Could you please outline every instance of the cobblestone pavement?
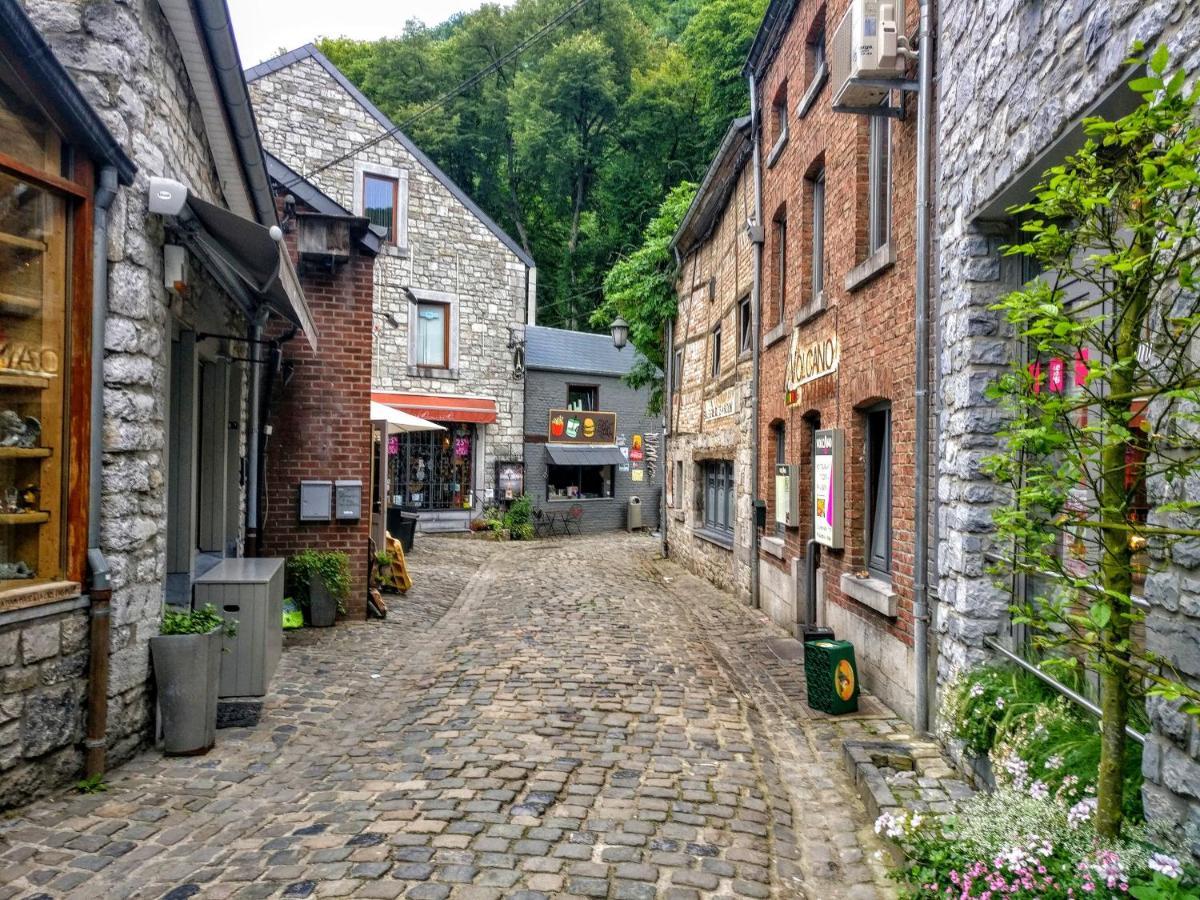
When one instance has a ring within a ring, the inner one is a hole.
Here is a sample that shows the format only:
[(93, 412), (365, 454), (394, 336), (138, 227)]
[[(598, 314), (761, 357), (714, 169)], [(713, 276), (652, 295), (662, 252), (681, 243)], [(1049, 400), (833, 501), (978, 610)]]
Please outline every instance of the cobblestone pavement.
[(521, 545), (421, 536), (410, 561), (417, 583), (408, 596), (391, 600), (388, 620), (291, 634), (260, 725), (219, 732), (218, 747), (204, 757), (168, 759), (151, 750), (113, 772), (104, 795), (62, 794), (0, 820), (0, 900), (12, 897), (291, 897), (524, 898), (873, 897), (890, 895), (878, 843), (840, 759), (843, 740), (903, 735), (901, 723), (868, 697), (859, 716), (833, 720), (804, 707), (798, 666), (778, 628), (657, 555), (654, 540), (620, 535)]

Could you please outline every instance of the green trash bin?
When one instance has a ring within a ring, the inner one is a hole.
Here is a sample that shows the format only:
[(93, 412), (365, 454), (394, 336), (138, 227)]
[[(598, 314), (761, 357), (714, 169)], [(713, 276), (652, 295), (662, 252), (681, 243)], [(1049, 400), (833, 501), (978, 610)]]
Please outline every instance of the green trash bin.
[(849, 641), (818, 640), (806, 643), (804, 664), (807, 686), (807, 702), (810, 707), (833, 715), (856, 712), (858, 708), (859, 685), (853, 645)]

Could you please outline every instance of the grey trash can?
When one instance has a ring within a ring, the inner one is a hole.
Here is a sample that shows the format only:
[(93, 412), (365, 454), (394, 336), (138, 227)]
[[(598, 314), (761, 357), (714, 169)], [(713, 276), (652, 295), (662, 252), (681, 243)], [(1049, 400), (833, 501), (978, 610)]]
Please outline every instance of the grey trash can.
[(633, 496), (629, 498), (627, 510), (627, 531), (631, 532), (643, 528), (642, 519), (642, 502), (640, 496)]
[(226, 559), (197, 579), (194, 588), (195, 604), (199, 607), (210, 602), (224, 618), (237, 620), (236, 636), (224, 638), (224, 651), (221, 655), (219, 697), (253, 697), (266, 695), (281, 654), (282, 644), (282, 606), (284, 587), (284, 560), (277, 558), (249, 558), (245, 559)]

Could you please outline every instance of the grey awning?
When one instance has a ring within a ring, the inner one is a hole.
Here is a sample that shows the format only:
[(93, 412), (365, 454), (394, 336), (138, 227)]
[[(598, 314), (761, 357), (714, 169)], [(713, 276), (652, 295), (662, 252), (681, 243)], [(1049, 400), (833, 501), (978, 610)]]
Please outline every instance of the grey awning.
[(572, 466), (599, 466), (624, 464), (627, 460), (616, 445), (589, 446), (581, 446), (558, 444), (547, 444), (546, 449), (550, 462), (555, 465)]
[(317, 350), (317, 334), (298, 277), (282, 240), (276, 240), (272, 229), (197, 197), (181, 184), (168, 179), (152, 178), (150, 186), (150, 211), (177, 217), (184, 241), (241, 304), (247, 316), (253, 316), (256, 308), (263, 305), (303, 330), (310, 346)]

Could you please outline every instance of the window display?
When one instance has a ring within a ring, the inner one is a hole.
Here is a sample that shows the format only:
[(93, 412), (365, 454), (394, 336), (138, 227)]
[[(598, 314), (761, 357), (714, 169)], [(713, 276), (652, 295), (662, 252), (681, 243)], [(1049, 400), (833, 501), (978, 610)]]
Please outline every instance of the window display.
[(416, 511), (435, 510), (471, 509), (473, 505), (473, 469), (474, 425), (461, 423), (439, 423), (445, 425), (446, 431), (416, 432), (393, 436), (389, 445), (389, 464), (393, 489), (392, 505)]
[(548, 499), (553, 500), (609, 498), (613, 496), (613, 465), (597, 466), (592, 465), (574, 466), (549, 465), (547, 483)]

